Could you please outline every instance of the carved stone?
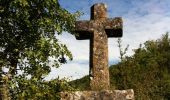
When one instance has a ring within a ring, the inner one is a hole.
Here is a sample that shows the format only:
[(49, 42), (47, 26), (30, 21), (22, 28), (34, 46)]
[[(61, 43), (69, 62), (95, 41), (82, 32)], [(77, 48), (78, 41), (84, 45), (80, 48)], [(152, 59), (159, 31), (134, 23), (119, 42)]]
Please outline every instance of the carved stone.
[(100, 4), (96, 4), (91, 7), (91, 20), (89, 21), (77, 21), (76, 23), (76, 27), (75, 31), (79, 34), (76, 37), (76, 39), (81, 40), (89, 39), (90, 41), (90, 69), (89, 73), (91, 78), (90, 83), (91, 89), (94, 90), (106, 90), (110, 88), (109, 72), (108, 67), (108, 37), (121, 37), (123, 32), (122, 31), (122, 27), (123, 27), (122, 23), (122, 19), (120, 17), (114, 18), (107, 18), (107, 8), (105, 4), (101, 3)]

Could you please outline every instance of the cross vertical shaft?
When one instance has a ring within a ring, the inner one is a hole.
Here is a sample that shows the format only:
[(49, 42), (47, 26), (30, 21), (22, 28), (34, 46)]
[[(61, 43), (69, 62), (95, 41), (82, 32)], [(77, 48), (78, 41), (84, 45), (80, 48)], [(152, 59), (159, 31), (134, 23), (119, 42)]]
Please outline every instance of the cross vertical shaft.
[(90, 85), (92, 90), (109, 89), (110, 85), (109, 77), (108, 62), (108, 44), (107, 46), (108, 42), (107, 35), (106, 36), (105, 32), (94, 31), (94, 33), (93, 40), (90, 41), (91, 45), (90, 50), (91, 48), (90, 53), (90, 64), (91, 64), (90, 66), (91, 70), (90, 68), (91, 73), (90, 74), (91, 80)]

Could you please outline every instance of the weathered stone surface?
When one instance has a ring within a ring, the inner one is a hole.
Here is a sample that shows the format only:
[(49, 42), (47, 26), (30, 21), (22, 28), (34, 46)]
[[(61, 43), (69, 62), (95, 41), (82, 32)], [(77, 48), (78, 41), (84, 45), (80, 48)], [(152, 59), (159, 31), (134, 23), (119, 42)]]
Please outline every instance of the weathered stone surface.
[(80, 40), (89, 39), (90, 39), (90, 72), (89, 70), (90, 78), (90, 85), (92, 90), (98, 90), (109, 89), (110, 85), (109, 75), (108, 64), (108, 37), (121, 37), (122, 35), (122, 27), (123, 27), (122, 23), (122, 19), (118, 17), (113, 19), (107, 18), (107, 8), (105, 4), (101, 3), (100, 4), (96, 4), (91, 7), (91, 20), (89, 21), (77, 21), (76, 23), (76, 27), (75, 31), (79, 33), (79, 35), (75, 37)]
[(116, 90), (110, 91), (112, 90), (95, 91), (85, 91), (69, 92), (62, 92), (61, 95), (61, 100), (134, 100), (134, 91), (131, 89), (127, 90)]

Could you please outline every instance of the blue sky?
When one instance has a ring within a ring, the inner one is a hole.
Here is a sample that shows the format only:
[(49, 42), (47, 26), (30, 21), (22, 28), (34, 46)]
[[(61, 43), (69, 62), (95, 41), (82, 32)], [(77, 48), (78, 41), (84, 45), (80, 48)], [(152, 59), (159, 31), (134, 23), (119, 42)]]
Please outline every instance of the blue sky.
[[(156, 39), (162, 36), (162, 34), (167, 33), (165, 32), (170, 32), (170, 10), (169, 12), (170, 6), (170, 0), (59, 0), (60, 5), (64, 8), (73, 13), (77, 11), (83, 12), (85, 14), (81, 16), (79, 20), (89, 20), (90, 18), (90, 8), (93, 4), (98, 3), (102, 3), (100, 2), (107, 4), (108, 14), (110, 18), (118, 17), (122, 17), (123, 19), (123, 36), (122, 38), (123, 42), (122, 44), (124, 48), (125, 48), (128, 43), (130, 46), (127, 55), (132, 55), (133, 53), (133, 49), (138, 48), (139, 44), (143, 43), (148, 40), (151, 39)], [(47, 78), (48, 79), (53, 79), (59, 76), (61, 78), (65, 77), (70, 79), (74, 79), (82, 77), (88, 74), (89, 66), (89, 41), (87, 40), (79, 41), (81, 40), (76, 40), (75, 37), (69, 34), (64, 32), (62, 36), (57, 36), (57, 38), (59, 38), (61, 42), (66, 44), (71, 51), (73, 55), (73, 61), (69, 62), (68, 63), (63, 65), (59, 68), (57, 69), (53, 68), (53, 70)], [(109, 47), (109, 63), (110, 65), (115, 63), (119, 61), (119, 50), (117, 46), (117, 39), (115, 38), (110, 38), (108, 43)]]

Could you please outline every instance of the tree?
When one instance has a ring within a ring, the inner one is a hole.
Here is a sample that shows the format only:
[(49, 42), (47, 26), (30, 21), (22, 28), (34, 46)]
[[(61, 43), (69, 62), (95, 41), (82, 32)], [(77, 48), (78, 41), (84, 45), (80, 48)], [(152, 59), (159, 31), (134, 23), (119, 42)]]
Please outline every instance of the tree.
[(118, 89), (124, 89), (133, 88), (135, 92), (136, 99), (139, 100), (143, 99), (146, 100), (150, 99), (159, 100), (169, 100), (170, 98), (170, 90), (169, 92), (170, 86), (170, 40), (169, 38), (168, 33), (164, 35), (163, 34), (162, 38), (155, 40), (150, 40), (145, 42), (143, 46), (141, 44), (138, 49), (134, 50), (134, 55), (133, 55), (129, 57), (124, 57), (122, 62), (121, 62), (117, 65), (110, 67), (110, 73), (112, 85), (116, 87)]
[[(58, 0), (0, 0), (0, 70), (1, 68), (0, 78), (1, 86), (3, 82), (2, 78), (4, 74), (2, 68), (7, 68), (10, 70), (6, 73), (10, 80), (15, 76), (16, 76), (18, 71), (22, 71), (25, 77), (29, 75), (33, 78), (41, 79), (50, 72), (50, 66), (57, 67), (66, 62), (66, 58), (72, 59), (71, 53), (63, 43), (62, 45), (56, 37), (62, 33), (62, 31), (66, 31), (70, 33), (73, 33), (75, 19), (80, 15), (78, 13), (72, 14), (70, 13), (59, 5)], [(0, 93), (2, 95), (3, 95), (1, 91)]]

